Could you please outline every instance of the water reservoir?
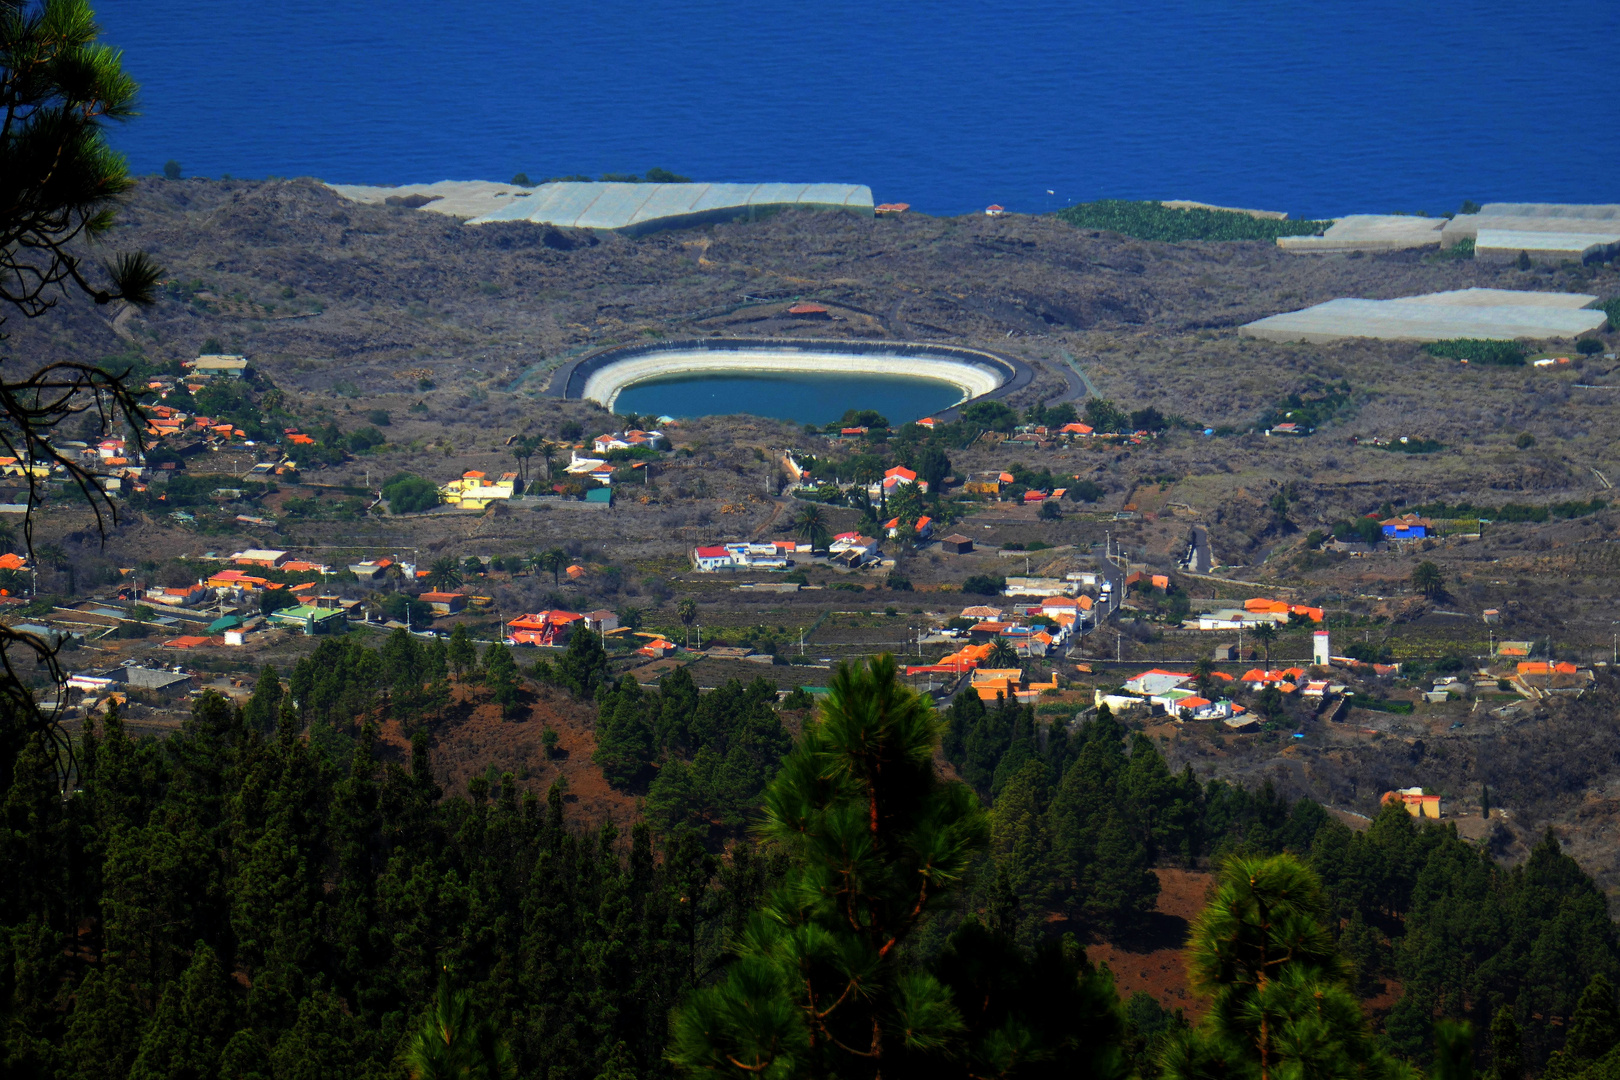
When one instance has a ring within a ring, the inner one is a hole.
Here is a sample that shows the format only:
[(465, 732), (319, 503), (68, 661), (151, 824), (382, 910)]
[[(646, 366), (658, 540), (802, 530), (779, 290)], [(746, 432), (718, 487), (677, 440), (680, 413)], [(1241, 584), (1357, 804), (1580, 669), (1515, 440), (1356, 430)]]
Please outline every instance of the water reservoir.
[(682, 417), (743, 413), (822, 425), (838, 419), (849, 409), (876, 409), (896, 425), (927, 416), (945, 417), (960, 404), (982, 397), (998, 397), (1029, 383), (1033, 373), (1018, 360), (981, 350), (934, 344), (888, 342), (709, 339), (611, 348), (566, 365), (553, 376), (548, 394), (562, 397), (593, 400), (613, 411)]

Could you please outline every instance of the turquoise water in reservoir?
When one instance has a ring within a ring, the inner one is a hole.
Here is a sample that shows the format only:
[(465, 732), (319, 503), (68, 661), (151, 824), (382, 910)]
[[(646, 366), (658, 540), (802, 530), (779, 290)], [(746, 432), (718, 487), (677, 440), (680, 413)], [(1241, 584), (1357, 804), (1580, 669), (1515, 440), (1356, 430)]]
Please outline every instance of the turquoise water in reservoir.
[(847, 410), (876, 409), (895, 426), (947, 409), (962, 399), (962, 392), (955, 386), (938, 380), (898, 376), (801, 373), (750, 373), (744, 374), (676, 375), (639, 382), (624, 389), (613, 404), (615, 412), (674, 416), (680, 418), (714, 415), (749, 414), (802, 423), (827, 424), (842, 417)]

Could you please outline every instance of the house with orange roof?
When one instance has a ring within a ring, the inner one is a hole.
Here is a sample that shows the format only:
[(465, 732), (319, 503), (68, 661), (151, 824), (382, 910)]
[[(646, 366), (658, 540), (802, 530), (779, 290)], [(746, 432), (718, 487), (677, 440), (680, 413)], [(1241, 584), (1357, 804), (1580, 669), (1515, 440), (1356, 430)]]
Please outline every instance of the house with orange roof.
[(418, 598), (421, 602), (429, 604), (435, 614), (450, 615), (458, 613), (466, 607), (466, 596), (461, 593), (451, 592), (429, 591), (421, 594)]
[(582, 625), (585, 618), (583, 614), (559, 610), (547, 610), (522, 616), (508, 622), (507, 644), (515, 645), (552, 646), (562, 644), (577, 625)]
[(1381, 805), (1388, 805), (1395, 802), (1401, 803), (1412, 817), (1436, 819), (1441, 818), (1441, 797), (1437, 795), (1427, 795), (1421, 786), (1385, 792), (1381, 798)]
[(274, 588), (281, 588), (279, 584), (270, 583), (265, 578), (253, 576), (238, 570), (228, 569), (219, 571), (206, 579), (206, 583), (210, 588), (235, 590), (246, 592), (266, 589), (274, 584)]

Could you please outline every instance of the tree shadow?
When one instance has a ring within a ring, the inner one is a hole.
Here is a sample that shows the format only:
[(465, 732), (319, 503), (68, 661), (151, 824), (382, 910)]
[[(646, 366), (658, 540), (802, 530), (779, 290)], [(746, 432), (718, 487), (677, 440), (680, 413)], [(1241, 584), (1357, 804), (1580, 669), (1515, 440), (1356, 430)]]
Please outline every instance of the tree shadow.
[(1187, 942), (1190, 924), (1186, 918), (1156, 911), (1146, 914), (1133, 924), (1107, 935), (1105, 939), (1118, 948), (1131, 953), (1147, 953), (1169, 949), (1175, 950), (1183, 948)]

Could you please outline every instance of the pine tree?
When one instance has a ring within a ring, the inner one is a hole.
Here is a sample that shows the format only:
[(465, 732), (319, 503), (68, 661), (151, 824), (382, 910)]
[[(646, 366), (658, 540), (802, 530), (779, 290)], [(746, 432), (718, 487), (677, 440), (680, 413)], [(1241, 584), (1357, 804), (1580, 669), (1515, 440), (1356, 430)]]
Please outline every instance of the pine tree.
[(420, 1025), (407, 1043), (403, 1056), (406, 1073), (413, 1080), (513, 1080), (517, 1075), (517, 1063), (509, 1046), (488, 1016), (475, 1016), (467, 992), (452, 990), (448, 970), (441, 971), (437, 993)]
[(501, 706), (503, 717), (513, 719), (519, 714), (521, 702), (521, 680), (510, 652), (503, 643), (497, 642), (490, 645), (485, 654), (484, 682), (491, 689), (495, 702)]
[(1567, 1029), (1566, 1048), (1570, 1055), (1580, 1060), (1594, 1061), (1603, 1056), (1620, 1043), (1620, 1013), (1617, 1009), (1613, 985), (1600, 973), (1594, 975), (1586, 987), (1569, 1021)]
[(991, 815), (991, 847), (998, 869), (1006, 873), (1009, 887), (1018, 895), (1025, 925), (1019, 926), (1019, 941), (1033, 939), (1044, 922), (1052, 891), (1050, 845), (1046, 814), (1046, 767), (1041, 761), (1030, 758), (1007, 784), (997, 799)]
[(267, 664), (262, 668), (249, 700), (244, 709), (244, 720), (248, 727), (267, 734), (274, 730), (279, 715), (283, 692), (282, 685), (274, 665)]
[(165, 986), (155, 1014), (147, 1028), (129, 1075), (131, 1080), (213, 1080), (229, 1033), (233, 1030), (234, 1007), (226, 987), (224, 973), (213, 950), (199, 941), (192, 960), (182, 976)]
[(626, 674), (615, 691), (608, 694), (599, 707), (596, 734), (597, 746), (592, 759), (602, 770), (609, 783), (621, 787), (630, 786), (639, 780), (652, 760), (655, 752), (653, 730), (646, 715), (646, 697), (632, 675)]
[(1391, 1075), (1398, 1068), (1377, 1048), (1348, 984), (1350, 969), (1336, 950), (1325, 926), (1326, 902), (1316, 875), (1293, 857), (1282, 855), (1268, 858), (1234, 857), (1222, 867), (1216, 894), (1195, 922), (1190, 935), (1189, 981), (1196, 992), (1212, 997), (1210, 1009), (1197, 1028), (1168, 1045), (1162, 1060), (1165, 1080), (1252, 1073), (1262, 1080), (1278, 1077), (1335, 1077)]
[(1082, 875), (1083, 909), (1087, 921), (1117, 934), (1135, 928), (1154, 907), (1160, 888), (1158, 879), (1151, 870), (1151, 859), (1146, 845), (1130, 831), (1119, 808), (1111, 807), (1097, 830), (1093, 858)]
[(452, 630), (447, 652), (448, 664), (455, 677), (459, 681), (465, 678), (468, 673), (476, 668), (477, 660), (476, 648), (464, 623), (458, 623)]
[(101, 971), (93, 969), (85, 975), (77, 993), (63, 1048), (66, 1080), (122, 1080), (127, 1076), (141, 1042), (141, 1034), (147, 1020), (121, 967), (114, 963)]
[(449, 678), (450, 667), (447, 647), (442, 639), (435, 638), (424, 652), (424, 675), (426, 683), (422, 704), (424, 713), (440, 718), (451, 701)]
[(859, 668), (839, 666), (817, 720), (807, 724), (767, 794), (764, 834), (787, 850), (792, 861), (786, 878), (740, 936), (736, 957), (720, 984), (697, 991), (673, 1019), (670, 1058), (691, 1073), (782, 1078), (799, 1075), (878, 1076), (911, 1057), (942, 1053), (963, 1030), (963, 1018), (938, 978), (903, 961), (905, 944), (921, 919), (951, 893), (988, 830), (985, 816), (969, 788), (940, 782), (932, 763), (941, 728), (926, 700), (897, 682), (894, 657), (884, 655)]
[(1490, 1029), (1490, 1039), (1492, 1066), (1489, 1075), (1492, 1080), (1522, 1080), (1524, 1072), (1520, 1032), (1510, 1007), (1503, 1005), (1498, 1007), (1493, 1017)]
[(607, 658), (601, 642), (595, 634), (580, 629), (571, 633), (566, 651), (554, 664), (554, 676), (556, 683), (581, 698), (588, 699), (595, 696), (599, 687), (608, 683)]

